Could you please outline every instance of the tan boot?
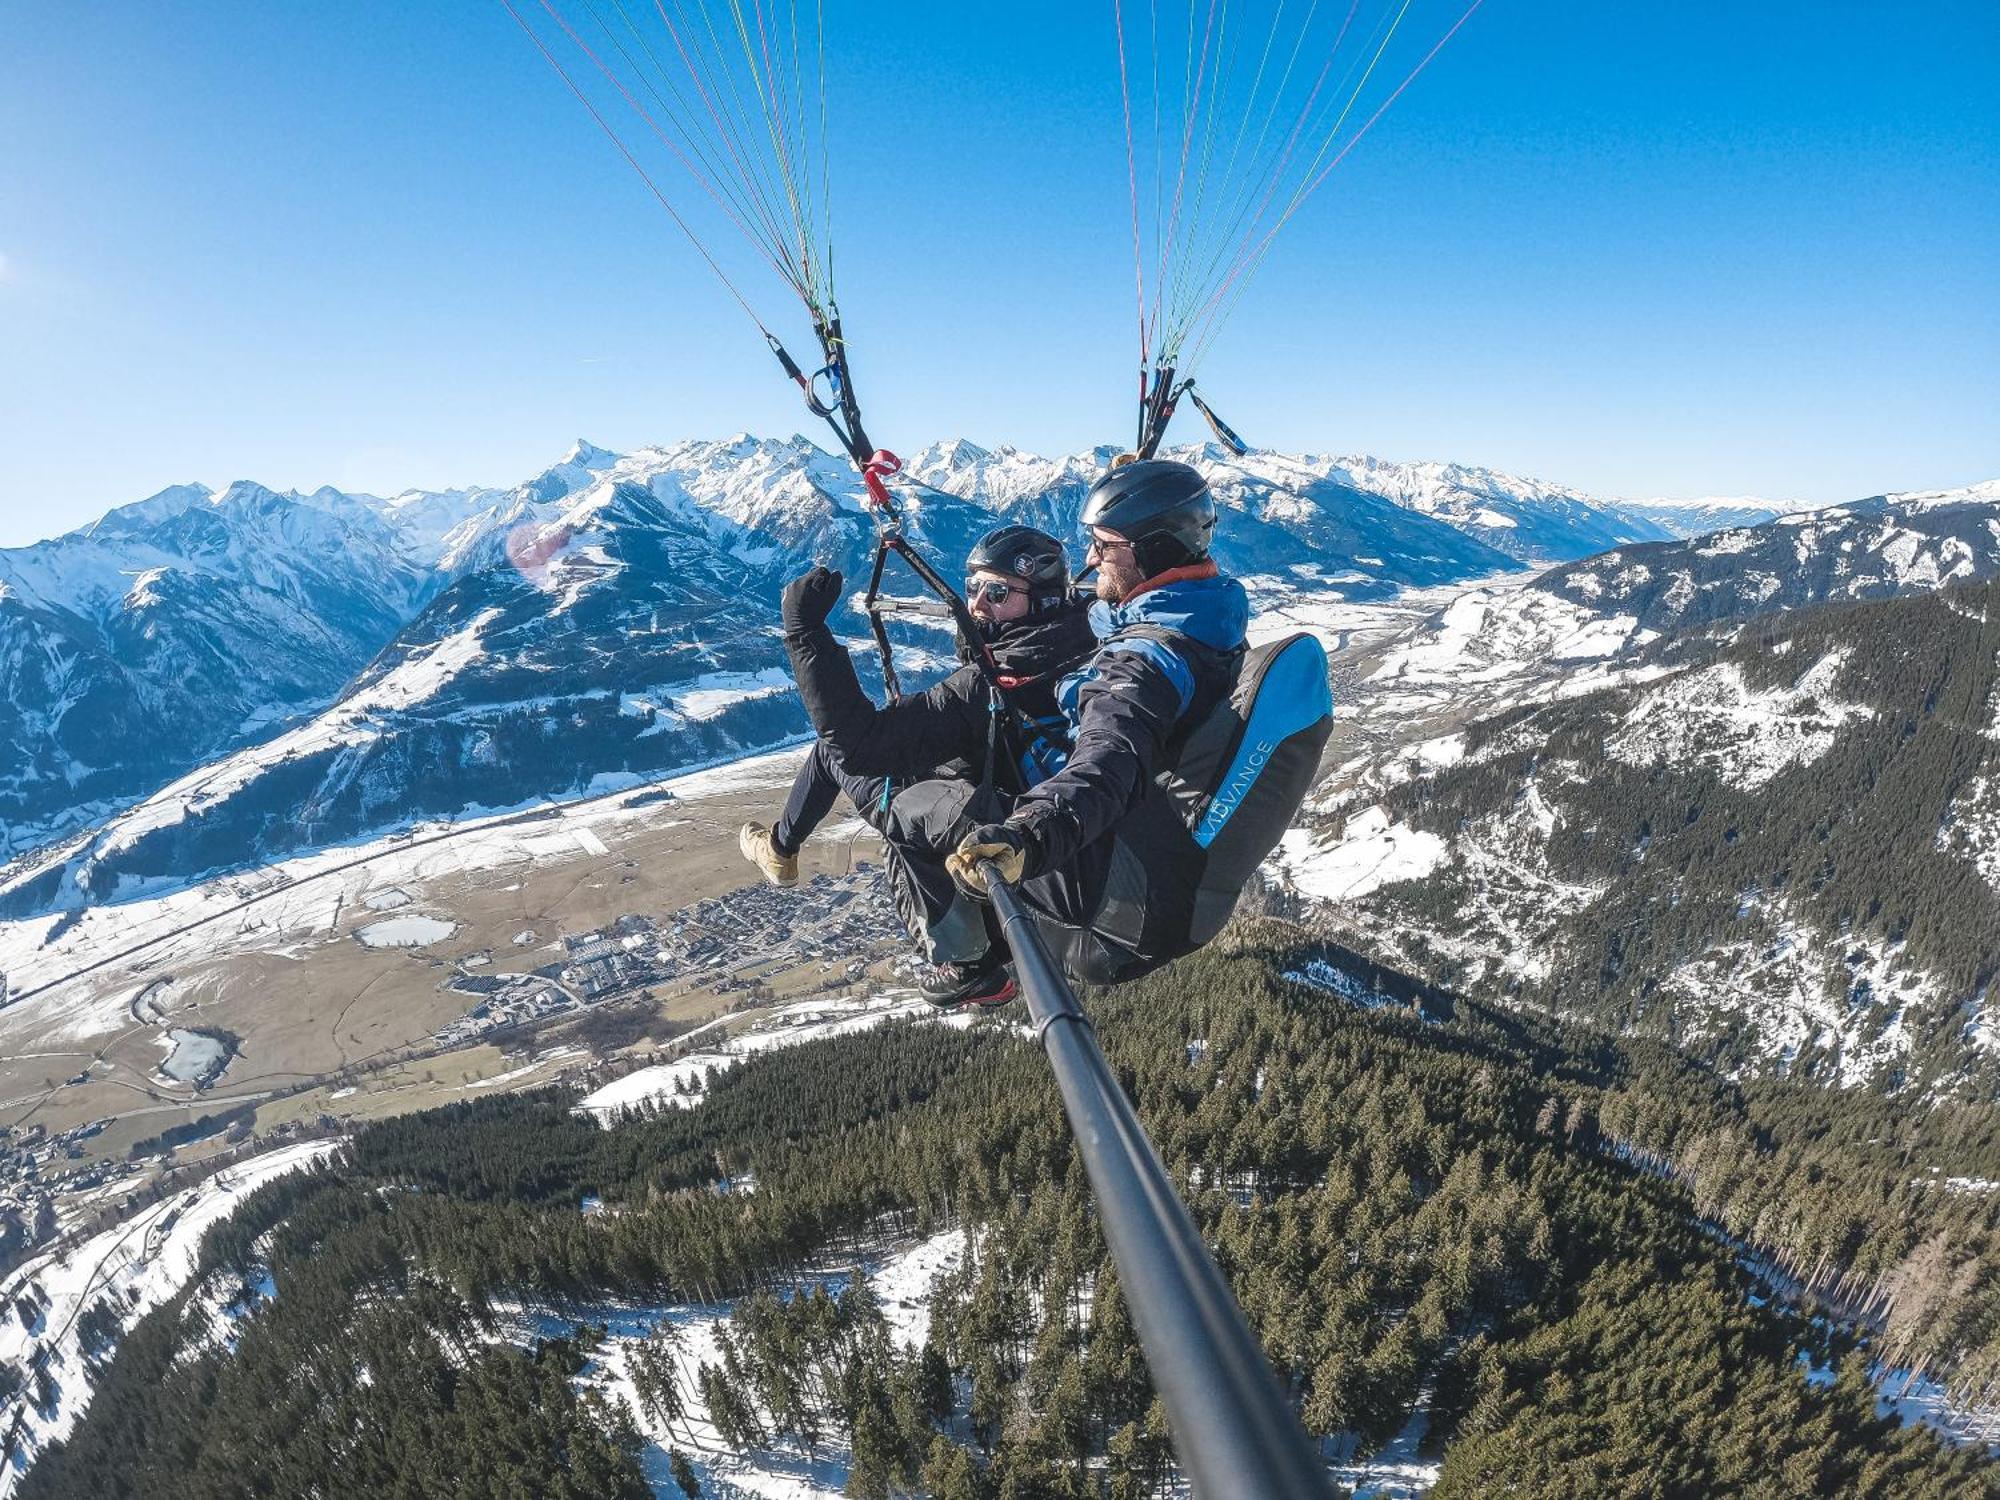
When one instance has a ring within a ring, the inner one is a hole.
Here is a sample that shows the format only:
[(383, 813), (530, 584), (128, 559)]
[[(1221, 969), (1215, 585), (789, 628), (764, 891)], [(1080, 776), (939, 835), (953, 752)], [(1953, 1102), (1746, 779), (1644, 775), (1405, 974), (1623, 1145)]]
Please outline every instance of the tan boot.
[(797, 856), (781, 854), (775, 847), (771, 831), (760, 823), (750, 822), (743, 825), (739, 834), (739, 847), (744, 857), (761, 871), (768, 883), (783, 887), (793, 886), (798, 881), (799, 869)]

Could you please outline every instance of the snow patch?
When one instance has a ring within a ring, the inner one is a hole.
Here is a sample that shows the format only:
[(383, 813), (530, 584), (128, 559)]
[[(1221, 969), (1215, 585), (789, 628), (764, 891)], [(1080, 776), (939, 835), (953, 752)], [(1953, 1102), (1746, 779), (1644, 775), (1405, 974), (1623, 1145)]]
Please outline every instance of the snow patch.
[(1443, 864), (1449, 852), (1446, 843), (1435, 834), (1398, 823), (1392, 825), (1385, 810), (1376, 805), (1349, 819), (1341, 837), (1326, 843), (1308, 829), (1291, 829), (1280, 842), (1280, 857), (1286, 878), (1302, 893), (1322, 900), (1343, 901), (1363, 896), (1393, 882), (1423, 879)]
[(1841, 703), (1830, 696), (1847, 658), (1838, 650), (1825, 655), (1788, 687), (1752, 689), (1736, 664), (1726, 663), (1682, 674), (1643, 696), (1625, 718), (1623, 729), (1605, 740), (1605, 752), (1624, 764), (1642, 767), (1658, 764), (1707, 766), (1733, 785), (1750, 790), (1762, 786), (1786, 770), (1813, 761), (1829, 749), (1843, 726), (1874, 713), (1866, 706)]
[(894, 989), (859, 1000), (817, 1000), (801, 1002), (782, 1008), (747, 1031), (723, 1038), (709, 1048), (676, 1060), (638, 1070), (601, 1087), (577, 1103), (576, 1111), (593, 1115), (608, 1129), (624, 1111), (646, 1105), (688, 1108), (702, 1099), (709, 1070), (724, 1071), (753, 1054), (873, 1029), (892, 1020), (921, 1017), (963, 1029), (978, 1018), (967, 1014), (942, 1014), (909, 990)]

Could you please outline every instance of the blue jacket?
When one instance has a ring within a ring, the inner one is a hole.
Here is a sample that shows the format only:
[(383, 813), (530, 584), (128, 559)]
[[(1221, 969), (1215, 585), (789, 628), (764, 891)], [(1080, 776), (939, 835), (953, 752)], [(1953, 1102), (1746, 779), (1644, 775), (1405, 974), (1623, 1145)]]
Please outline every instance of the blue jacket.
[(1113, 829), (1142, 796), (1186, 729), (1199, 722), (1231, 688), (1246, 640), (1250, 604), (1241, 583), (1218, 575), (1178, 578), (1148, 589), (1124, 605), (1093, 604), (1089, 621), (1101, 644), (1087, 663), (1060, 683), (1055, 697), (1072, 729), (1073, 748), (1063, 769), (1020, 797), (1009, 819), (1030, 833), (1030, 874), (1066, 867), (1082, 849)]

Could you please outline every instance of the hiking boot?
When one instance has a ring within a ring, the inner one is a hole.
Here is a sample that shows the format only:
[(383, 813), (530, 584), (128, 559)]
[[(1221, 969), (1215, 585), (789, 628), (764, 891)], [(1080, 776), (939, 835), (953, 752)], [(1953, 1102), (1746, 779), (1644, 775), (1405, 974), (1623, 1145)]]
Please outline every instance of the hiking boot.
[(927, 967), (919, 981), (919, 991), (925, 1001), (940, 1010), (951, 1010), (969, 1006), (982, 1008), (1003, 1006), (1016, 998), (1017, 988), (1010, 966), (1003, 962), (984, 960), (976, 964), (945, 963)]
[(739, 846), (743, 857), (757, 867), (769, 884), (786, 888), (797, 883), (799, 873), (797, 854), (783, 854), (776, 847), (771, 830), (756, 822), (749, 822), (740, 827)]

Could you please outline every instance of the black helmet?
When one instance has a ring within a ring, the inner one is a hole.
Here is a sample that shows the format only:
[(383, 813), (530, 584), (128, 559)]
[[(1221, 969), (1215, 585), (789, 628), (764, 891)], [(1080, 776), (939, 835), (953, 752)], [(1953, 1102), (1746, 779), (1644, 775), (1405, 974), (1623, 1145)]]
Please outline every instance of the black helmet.
[(1037, 614), (1059, 607), (1069, 599), (1072, 591), (1070, 569), (1060, 541), (1035, 527), (1008, 524), (985, 533), (972, 547), (966, 559), (966, 574), (984, 571), (1019, 579), (1030, 586), (1030, 614)]
[(1101, 527), (1134, 542), (1135, 561), (1148, 578), (1201, 560), (1208, 554), (1218, 512), (1205, 478), (1193, 466), (1173, 460), (1141, 460), (1111, 470), (1092, 485), (1081, 514), (1083, 528)]

